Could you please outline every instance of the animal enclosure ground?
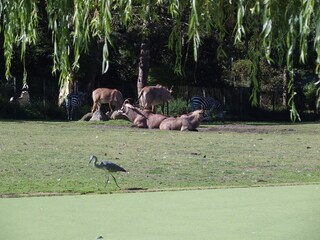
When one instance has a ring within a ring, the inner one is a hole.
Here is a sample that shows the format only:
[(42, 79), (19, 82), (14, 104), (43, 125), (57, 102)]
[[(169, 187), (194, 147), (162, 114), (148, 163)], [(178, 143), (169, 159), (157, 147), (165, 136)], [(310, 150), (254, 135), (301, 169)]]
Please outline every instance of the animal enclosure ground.
[(210, 125), (205, 127), (199, 128), (199, 131), (204, 132), (217, 132), (221, 133), (225, 132), (246, 133), (259, 133), (257, 134), (264, 133), (271, 133), (277, 131), (284, 131), (282, 132), (289, 131), (294, 131), (294, 127), (289, 125), (287, 127), (279, 129), (275, 128), (275, 125), (263, 125), (233, 124), (229, 124), (227, 125), (222, 125), (210, 126)]
[[(294, 126), (296, 125), (284, 125), (287, 126), (279, 129), (277, 129), (276, 124), (270, 124), (272, 125), (260, 123), (262, 124), (251, 124), (241, 123), (243, 124), (235, 123), (230, 123), (226, 124), (222, 124), (216, 125), (210, 124), (202, 125), (198, 128), (198, 132), (215, 132), (222, 133), (226, 132), (243, 133), (258, 133), (256, 134), (263, 133), (274, 133), (277, 131), (283, 132), (287, 132), (294, 131)], [(125, 125), (103, 125), (99, 124), (99, 125), (94, 126), (95, 128), (108, 129), (126, 128), (129, 126)], [(156, 129), (152, 129), (155, 130), (156, 132)]]
[[(320, 182), (320, 151), (318, 146), (320, 138), (320, 130), (318, 123), (300, 124), (261, 124), (230, 123), (222, 125), (201, 125), (198, 132), (166, 131), (130, 128), (130, 123), (118, 120), (100, 123), (84, 122), (49, 122), (27, 121), (0, 121), (0, 152), (1, 156), (0, 167), (0, 196), (41, 195), (70, 194), (103, 193), (119, 191), (128, 192), (139, 190), (152, 191), (241, 187), (281, 185), (313, 184)], [(101, 160), (105, 159), (116, 163), (128, 170), (128, 174), (114, 174), (121, 189), (111, 183), (105, 188), (105, 174), (101, 170), (88, 166), (89, 157), (94, 154)]]

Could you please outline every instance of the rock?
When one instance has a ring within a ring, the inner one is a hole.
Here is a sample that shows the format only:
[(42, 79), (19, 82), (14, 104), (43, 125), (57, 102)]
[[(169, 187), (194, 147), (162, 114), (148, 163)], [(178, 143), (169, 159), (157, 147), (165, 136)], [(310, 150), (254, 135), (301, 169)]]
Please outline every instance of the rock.
[(119, 111), (115, 111), (111, 114), (110, 119), (116, 120), (117, 119), (121, 119), (128, 120), (128, 118), (120, 112)]
[(96, 110), (92, 115), (92, 116), (90, 120), (91, 121), (106, 121), (111, 119), (107, 116), (107, 115), (103, 113), (99, 110)]
[(92, 117), (92, 113), (90, 112), (86, 114), (79, 120), (82, 121), (89, 121)]

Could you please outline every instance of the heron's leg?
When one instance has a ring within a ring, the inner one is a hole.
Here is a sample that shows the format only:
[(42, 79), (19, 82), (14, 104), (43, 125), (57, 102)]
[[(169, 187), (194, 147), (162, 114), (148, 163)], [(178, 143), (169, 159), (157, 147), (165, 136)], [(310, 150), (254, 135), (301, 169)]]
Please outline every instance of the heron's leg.
[(111, 175), (113, 178), (118, 188), (120, 188), (120, 187), (117, 183), (116, 179), (111, 173)]
[(106, 188), (109, 181), (109, 175), (106, 175), (106, 186), (105, 186)]

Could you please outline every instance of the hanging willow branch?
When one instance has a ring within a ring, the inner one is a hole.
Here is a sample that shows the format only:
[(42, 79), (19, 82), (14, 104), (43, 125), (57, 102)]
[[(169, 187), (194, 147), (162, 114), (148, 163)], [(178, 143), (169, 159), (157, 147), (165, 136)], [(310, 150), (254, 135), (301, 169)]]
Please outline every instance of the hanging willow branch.
[(119, 13), (121, 20), (122, 23), (126, 26), (128, 26), (132, 21), (133, 17), (132, 0), (120, 0), (118, 1), (119, 9)]
[(168, 45), (169, 49), (175, 52), (175, 73), (179, 75), (183, 74), (182, 73), (182, 43), (183, 39), (182, 28), (182, 18), (181, 13), (183, 10), (178, 0), (172, 0), (169, 6), (169, 11), (172, 18), (173, 20), (174, 18), (172, 30), (169, 36)]
[[(300, 61), (305, 64), (308, 51), (308, 43), (310, 34), (315, 32), (314, 48), (317, 53), (316, 67), (316, 71), (319, 75), (319, 60), (320, 56), (319, 51), (319, 38), (320, 34), (316, 32), (319, 27), (319, 20), (312, 24), (312, 19), (319, 19), (320, 9), (319, 1), (315, 0), (307, 0), (297, 1), (293, 0), (283, 1), (273, 1), (269, 0), (257, 1), (253, 1), (237, 0), (238, 7), (235, 39), (236, 42), (242, 41), (242, 39), (246, 33), (245, 26), (250, 26), (245, 21), (245, 17), (249, 15), (255, 16), (258, 25), (262, 26), (260, 35), (257, 39), (262, 43), (260, 49), (265, 52), (266, 59), (270, 62), (275, 62), (275, 60), (282, 65), (284, 59), (285, 65), (289, 73), (289, 80), (288, 87), (289, 99), (288, 104), (290, 108), (290, 116), (293, 121), (300, 119), (299, 114), (296, 108), (294, 99), (296, 94), (294, 84), (294, 58), (299, 50)], [(251, 97), (255, 95), (258, 83), (252, 75), (253, 85), (253, 92)], [(254, 62), (254, 58), (250, 59)]]
[(208, 15), (212, 18), (210, 22), (210, 30), (207, 26), (207, 31), (210, 32), (215, 30), (216, 29), (219, 34), (219, 45), (217, 49), (217, 59), (221, 59), (222, 58), (227, 57), (227, 55), (223, 48), (223, 45), (225, 37), (227, 33), (227, 28), (226, 30), (225, 22), (228, 22), (228, 17), (226, 13), (231, 8), (233, 9), (232, 5), (225, 2), (227, 1), (223, 0), (218, 0), (211, 3), (212, 4), (211, 8), (208, 3)]
[(245, 31), (243, 21), (245, 15), (245, 11), (244, 0), (238, 0), (237, 7), (238, 8), (237, 13), (236, 31), (235, 38), (235, 43), (243, 41), (242, 40), (242, 38), (245, 33)]
[(73, 9), (73, 4), (71, 1), (57, 0), (47, 0), (47, 7), (46, 7), (48, 18), (49, 24), (49, 28), (52, 32), (52, 39), (54, 47), (53, 60), (53, 67), (52, 71), (55, 75), (59, 70), (60, 74), (59, 79), (60, 84), (68, 80), (71, 70), (70, 57), (72, 46), (71, 31), (72, 21), (72, 17), (70, 9)]
[(191, 11), (190, 16), (188, 33), (189, 37), (189, 41), (191, 40), (193, 41), (194, 53), (194, 60), (197, 61), (198, 57), (198, 50), (200, 45), (201, 39), (200, 40), (199, 26), (200, 24), (199, 19), (199, 15), (198, 11), (199, 5), (197, 0), (191, 0)]
[(111, 25), (112, 19), (110, 5), (110, 0), (100, 0), (98, 3), (94, 12), (94, 15), (92, 19), (90, 24), (93, 37), (97, 37), (104, 42), (102, 56), (103, 56), (102, 69), (102, 73), (106, 73), (109, 67), (109, 62), (108, 58), (109, 54), (109, 44), (112, 45), (111, 38), (110, 39), (111, 29)]
[[(313, 12), (313, 16), (312, 27), (313, 25), (315, 29), (314, 30), (310, 32), (314, 32), (314, 48), (317, 54), (316, 63), (316, 71), (318, 75), (319, 81), (320, 79), (320, 10), (319, 12), (320, 6), (320, 2), (319, 0), (315, 0), (315, 2), (313, 6), (316, 11)], [(320, 95), (318, 101), (319, 103), (320, 101)]]
[(20, 57), (23, 64), (24, 74), (23, 80), (23, 84), (26, 84), (27, 76), (27, 72), (25, 64), (25, 54), (27, 45), (31, 44), (35, 44), (37, 37), (36, 32), (36, 28), (38, 24), (38, 18), (37, 14), (38, 10), (35, 2), (31, 0), (26, 0), (24, 1), (7, 1), (1, 2), (0, 9), (0, 18), (3, 22), (2, 29), (0, 25), (0, 31), (3, 30), (4, 34), (4, 51), (6, 71), (6, 78), (9, 78), (11, 75), (10, 70), (11, 66), (11, 62), (13, 55), (15, 47), (20, 47), (21, 54)]
[(73, 21), (74, 27), (73, 38), (74, 54), (73, 69), (76, 71), (80, 68), (79, 63), (80, 56), (82, 52), (88, 53), (88, 46), (90, 39), (90, 0), (75, 0), (74, 3), (74, 8)]
[[(302, 3), (302, 7), (299, 15), (299, 19), (300, 45), (300, 61), (305, 64), (308, 48), (308, 37), (310, 33), (311, 18), (313, 13), (314, 7), (314, 0), (303, 0)], [(320, 11), (319, 8), (318, 11)]]

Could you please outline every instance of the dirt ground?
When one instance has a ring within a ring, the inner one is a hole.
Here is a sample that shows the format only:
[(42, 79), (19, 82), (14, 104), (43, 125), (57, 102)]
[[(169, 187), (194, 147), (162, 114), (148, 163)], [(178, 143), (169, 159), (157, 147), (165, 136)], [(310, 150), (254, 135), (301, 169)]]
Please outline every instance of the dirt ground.
[[(220, 133), (226, 132), (247, 133), (269, 133), (277, 131), (289, 132), (294, 131), (294, 129), (289, 127), (288, 128), (284, 128), (280, 130), (279, 129), (275, 130), (274, 126), (270, 125), (269, 126), (263, 125), (257, 125), (237, 124), (227, 124), (223, 125), (204, 125), (200, 126), (197, 130), (200, 132), (222, 132)], [(126, 128), (129, 126), (120, 126), (100, 125), (96, 125), (95, 128)], [(160, 130), (158, 129), (152, 129), (155, 130)]]
[[(202, 127), (198, 128), (198, 131), (203, 132), (227, 132), (246, 133), (267, 133), (275, 131), (273, 130), (275, 129), (271, 126), (248, 125), (243, 124), (230, 124), (226, 125), (218, 125), (214, 126)], [(287, 128), (289, 129), (284, 129), (284, 131), (293, 131), (293, 129)]]

